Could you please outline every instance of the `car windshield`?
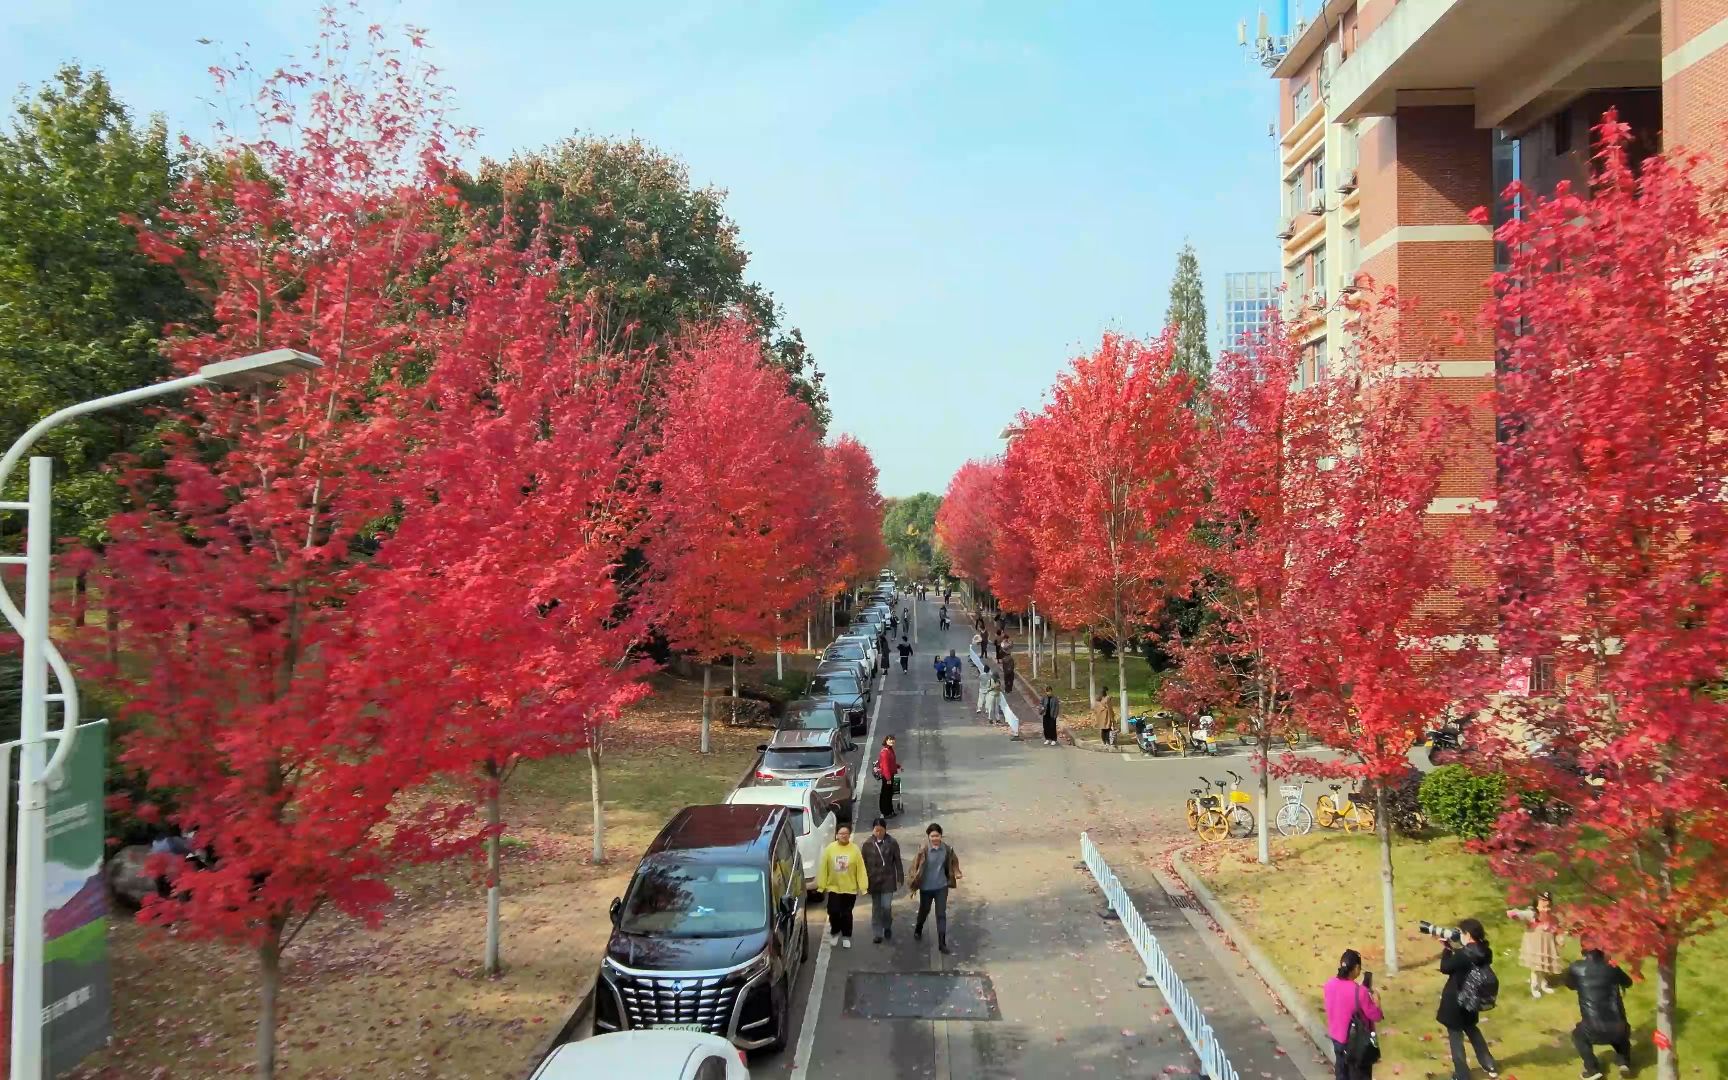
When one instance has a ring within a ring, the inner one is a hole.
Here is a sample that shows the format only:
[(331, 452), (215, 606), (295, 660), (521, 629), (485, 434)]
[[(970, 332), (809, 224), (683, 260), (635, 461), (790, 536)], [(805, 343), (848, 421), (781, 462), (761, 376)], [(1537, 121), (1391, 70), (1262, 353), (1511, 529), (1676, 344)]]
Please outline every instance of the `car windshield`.
[(811, 831), (809, 816), (802, 807), (791, 807), (789, 811), (791, 823), (798, 835), (808, 835)]
[(795, 771), (826, 769), (834, 766), (834, 751), (830, 746), (813, 747), (770, 748), (764, 752), (763, 764), (768, 770)]
[(840, 698), (856, 697), (860, 693), (856, 678), (848, 675), (832, 674), (814, 676), (810, 684), (809, 691), (813, 696), (826, 696)]
[(792, 710), (787, 713), (787, 727), (805, 729), (831, 729), (838, 726), (840, 720), (831, 706), (818, 706), (813, 708)]
[(850, 660), (861, 660), (864, 655), (864, 649), (860, 643), (851, 642), (831, 645), (825, 654), (825, 658), (836, 658)]
[(764, 872), (755, 867), (682, 861), (669, 857), (644, 862), (632, 883), (620, 913), (619, 928), (628, 933), (675, 937), (711, 937), (736, 936), (762, 930), (766, 925), (767, 898)]

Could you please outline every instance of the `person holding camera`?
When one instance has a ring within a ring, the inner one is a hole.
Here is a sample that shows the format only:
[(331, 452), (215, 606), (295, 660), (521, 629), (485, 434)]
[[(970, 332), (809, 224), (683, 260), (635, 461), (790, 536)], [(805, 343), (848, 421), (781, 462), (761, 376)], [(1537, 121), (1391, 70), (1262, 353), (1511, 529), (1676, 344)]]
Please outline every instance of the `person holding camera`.
[(1564, 977), (1566, 986), (1576, 991), (1581, 1021), (1572, 1031), (1573, 1042), (1582, 1062), (1582, 1080), (1602, 1080), (1603, 1070), (1593, 1048), (1597, 1045), (1609, 1045), (1615, 1052), (1621, 1077), (1631, 1074), (1630, 1029), (1623, 1002), (1623, 992), (1633, 981), (1622, 968), (1607, 961), (1602, 949), (1593, 947), (1593, 942), (1584, 942), (1583, 958), (1569, 965)]
[[(1371, 1077), (1373, 1064), (1379, 1054), (1373, 1026), (1383, 1018), (1383, 1013), (1372, 991), (1372, 973), (1363, 973), (1360, 953), (1353, 949), (1346, 949), (1341, 956), (1336, 976), (1325, 984), (1323, 994), (1327, 1030), (1334, 1047), (1335, 1080), (1366, 1080)], [(1352, 1025), (1359, 1015), (1364, 1023), (1358, 1026), (1356, 1036), (1352, 1038)]]
[(1493, 955), (1482, 923), (1474, 918), (1460, 920), (1456, 929), (1423, 927), (1444, 942), (1439, 968), (1447, 977), (1436, 1018), (1447, 1032), (1455, 1080), (1471, 1080), (1465, 1056), (1464, 1041), (1468, 1039), (1481, 1066), (1491, 1080), (1498, 1078), (1498, 1067), (1479, 1028), (1480, 1011), (1493, 1006), (1498, 987), (1492, 968)]

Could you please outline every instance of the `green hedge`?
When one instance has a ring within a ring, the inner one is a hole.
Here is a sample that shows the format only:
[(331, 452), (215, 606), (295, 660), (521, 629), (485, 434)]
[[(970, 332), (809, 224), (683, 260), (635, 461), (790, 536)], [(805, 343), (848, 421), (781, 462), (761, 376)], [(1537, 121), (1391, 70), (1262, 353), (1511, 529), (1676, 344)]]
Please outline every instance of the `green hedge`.
[(1419, 800), (1424, 813), (1430, 821), (1465, 839), (1483, 839), (1489, 834), (1502, 811), (1507, 789), (1505, 776), (1495, 773), (1477, 774), (1459, 764), (1449, 764), (1435, 769), (1424, 778), (1419, 789)]

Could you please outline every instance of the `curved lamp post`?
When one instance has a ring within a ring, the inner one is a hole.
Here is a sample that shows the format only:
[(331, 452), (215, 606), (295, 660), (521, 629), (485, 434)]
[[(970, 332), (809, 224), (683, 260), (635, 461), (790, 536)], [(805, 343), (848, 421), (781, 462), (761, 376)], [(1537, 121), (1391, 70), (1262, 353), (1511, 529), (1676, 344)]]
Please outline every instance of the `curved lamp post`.
[[(28, 496), (25, 501), (0, 501), (0, 511), (25, 511), (28, 516), (25, 555), (0, 557), (0, 563), (25, 566), (25, 608), (20, 612), (6, 589), (0, 587), (0, 612), (24, 641), (20, 738), (21, 755), (15, 900), (10, 1076), (18, 1080), (40, 1080), (43, 1073), (43, 1012), (46, 798), (48, 785), (58, 779), (75, 742), (79, 720), (77, 689), (69, 668), (49, 637), (52, 458), (34, 457), (30, 459)], [(323, 366), (317, 358), (291, 349), (280, 349), (205, 365), (191, 375), (61, 408), (32, 426), (0, 457), (0, 491), (23, 456), (45, 432), (76, 417), (202, 386), (252, 387)], [(51, 736), (45, 727), (48, 701), (62, 702), (63, 720), (60, 730)], [(49, 694), (46, 677), (51, 666), (60, 692)], [(0, 834), (0, 868), (4, 867), (4, 836)], [(46, 744), (52, 738), (57, 744), (50, 759)], [(0, 898), (0, 926), (4, 925), (3, 902)]]

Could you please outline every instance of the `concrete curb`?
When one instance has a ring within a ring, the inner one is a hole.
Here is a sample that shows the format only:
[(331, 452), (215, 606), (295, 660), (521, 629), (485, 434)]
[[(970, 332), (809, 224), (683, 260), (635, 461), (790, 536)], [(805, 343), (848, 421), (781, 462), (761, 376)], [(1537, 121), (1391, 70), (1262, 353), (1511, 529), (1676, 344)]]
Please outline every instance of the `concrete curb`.
[(1324, 1022), (1309, 1006), (1306, 999), (1291, 986), (1278, 969), (1228, 913), (1204, 883), (1183, 860), (1179, 852), (1171, 852), (1171, 862), (1181, 881), (1269, 989), (1327, 1062), (1333, 1061), (1333, 1046)]
[(534, 1074), (557, 1047), (571, 1041), (576, 1041), (575, 1033), (584, 1026), (584, 1021), (591, 1019), (597, 990), (597, 978), (590, 977), (586, 992), (580, 996), (571, 1012), (561, 1024), (543, 1040), (532, 1059), (532, 1063), (524, 1074), (525, 1080), (531, 1080)]

